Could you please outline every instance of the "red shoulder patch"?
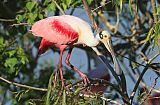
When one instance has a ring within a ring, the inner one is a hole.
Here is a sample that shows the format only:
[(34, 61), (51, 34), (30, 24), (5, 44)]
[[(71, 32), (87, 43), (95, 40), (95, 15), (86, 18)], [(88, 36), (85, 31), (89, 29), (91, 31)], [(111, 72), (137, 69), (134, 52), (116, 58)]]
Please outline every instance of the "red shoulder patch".
[(55, 19), (51, 24), (51, 25), (54, 30), (62, 35), (63, 35), (67, 38), (74, 39), (78, 38), (78, 32), (75, 31), (71, 26), (64, 22), (62, 22), (57, 19)]

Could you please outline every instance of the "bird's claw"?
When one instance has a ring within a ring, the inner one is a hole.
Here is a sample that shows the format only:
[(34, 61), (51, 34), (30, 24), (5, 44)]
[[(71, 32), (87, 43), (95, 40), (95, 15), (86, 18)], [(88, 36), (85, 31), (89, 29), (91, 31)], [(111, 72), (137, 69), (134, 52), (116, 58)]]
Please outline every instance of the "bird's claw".
[(90, 83), (89, 79), (88, 78), (85, 74), (82, 74), (80, 75), (84, 82), (84, 86), (88, 86)]

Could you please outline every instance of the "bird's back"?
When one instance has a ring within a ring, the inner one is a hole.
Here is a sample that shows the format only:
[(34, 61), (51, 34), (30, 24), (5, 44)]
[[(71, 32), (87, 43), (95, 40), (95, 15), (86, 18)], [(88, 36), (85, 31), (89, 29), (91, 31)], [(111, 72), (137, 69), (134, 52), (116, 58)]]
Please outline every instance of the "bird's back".
[[(82, 32), (86, 29), (91, 29), (89, 25), (87, 24), (89, 23), (87, 23), (81, 19), (77, 17), (68, 15), (63, 15), (61, 16), (55, 16), (49, 17), (45, 19), (43, 19), (34, 23), (31, 30), (34, 35), (37, 36), (42, 37), (49, 41), (53, 43), (63, 44), (67, 44), (71, 43), (77, 39), (78, 39), (78, 38), (81, 33)], [(84, 30), (81, 29), (82, 26)]]

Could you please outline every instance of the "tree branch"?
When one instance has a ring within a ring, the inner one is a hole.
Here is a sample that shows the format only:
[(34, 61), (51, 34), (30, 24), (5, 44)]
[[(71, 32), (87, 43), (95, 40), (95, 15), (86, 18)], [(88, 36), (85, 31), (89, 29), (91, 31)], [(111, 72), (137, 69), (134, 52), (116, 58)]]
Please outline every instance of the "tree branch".
[(156, 12), (157, 14), (156, 9), (156, 4), (155, 0), (151, 0), (152, 9), (154, 21), (155, 24), (157, 21), (157, 15)]
[(91, 9), (92, 13), (96, 10), (102, 7), (111, 2), (112, 1), (107, 1), (109, 2), (102, 4), (104, 5), (101, 5), (96, 8), (92, 10)]
[(148, 98), (151, 94), (151, 93), (155, 87), (156, 86), (158, 77), (156, 77), (154, 82), (148, 93), (144, 98), (142, 102), (140, 102), (140, 105), (142, 105)]
[(1, 80), (11, 85), (15, 85), (15, 86), (29, 89), (40, 91), (47, 91), (47, 89), (43, 88), (39, 88), (26, 85), (21, 84), (14, 82), (12, 82), (2, 77), (0, 77), (0, 81)]
[(65, 12), (63, 10), (58, 4), (55, 0), (52, 0), (55, 4), (59, 10), (62, 14), (63, 15), (65, 15)]
[(17, 23), (19, 24), (15, 24), (9, 25), (13, 27), (14, 26), (18, 26), (29, 25), (28, 23)]
[(2, 19), (1, 17), (0, 21), (3, 22), (12, 22), (16, 20), (14, 19)]
[[(105, 98), (106, 97), (99, 97), (103, 100), (109, 102), (112, 104), (119, 105), (123, 105), (118, 102), (114, 100)], [(96, 98), (96, 96), (84, 94), (81, 94), (79, 95), (85, 97), (90, 98)]]
[(97, 31), (98, 31), (98, 27), (96, 21), (95, 21), (90, 9), (88, 6), (87, 2), (85, 1), (87, 0), (82, 0), (84, 5), (84, 7), (91, 21), (92, 25), (93, 28)]
[(130, 103), (132, 104), (133, 103), (133, 99), (135, 95), (138, 88), (139, 84), (143, 77), (148, 68), (148, 66), (146, 66), (139, 77), (135, 85), (130, 97)]
[(119, 17), (120, 19), (119, 14), (118, 7), (114, 7), (116, 8), (116, 12), (117, 20), (115, 25), (112, 25), (106, 18), (103, 13), (99, 12), (98, 11), (98, 15), (99, 15), (102, 22), (105, 23), (106, 27), (114, 33), (117, 33), (118, 29), (119, 21)]

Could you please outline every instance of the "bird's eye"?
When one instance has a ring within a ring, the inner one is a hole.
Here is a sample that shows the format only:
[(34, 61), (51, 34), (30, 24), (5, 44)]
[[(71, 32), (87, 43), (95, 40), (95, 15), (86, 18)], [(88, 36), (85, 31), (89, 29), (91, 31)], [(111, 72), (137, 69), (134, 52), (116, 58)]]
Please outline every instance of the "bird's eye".
[(102, 40), (103, 39), (103, 35), (101, 31), (99, 34), (99, 36)]

